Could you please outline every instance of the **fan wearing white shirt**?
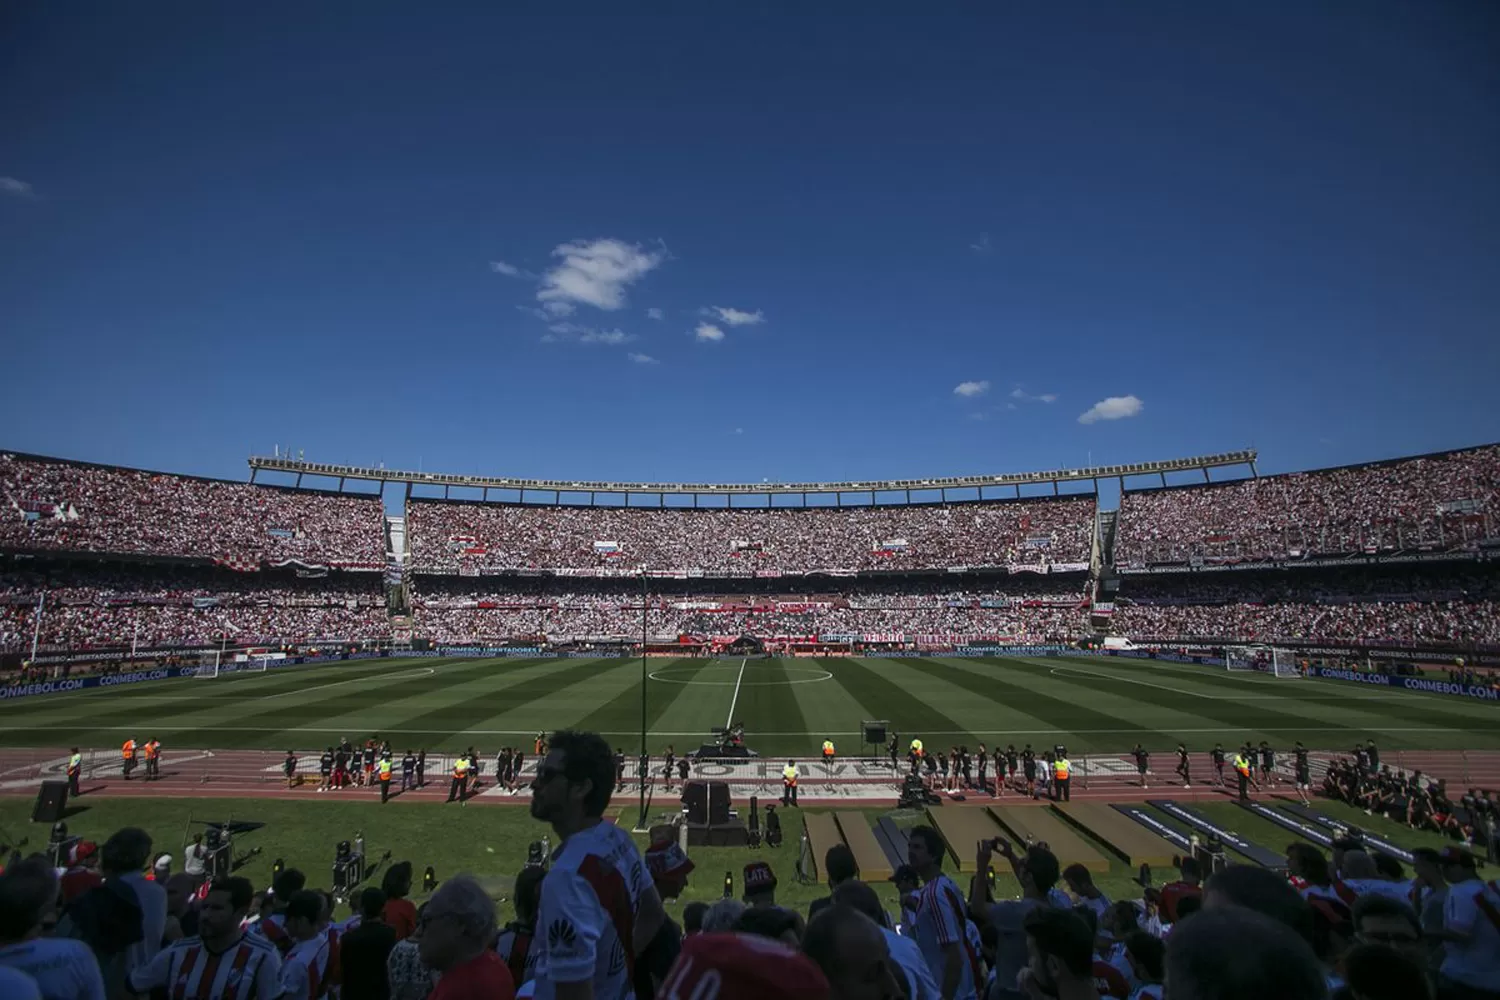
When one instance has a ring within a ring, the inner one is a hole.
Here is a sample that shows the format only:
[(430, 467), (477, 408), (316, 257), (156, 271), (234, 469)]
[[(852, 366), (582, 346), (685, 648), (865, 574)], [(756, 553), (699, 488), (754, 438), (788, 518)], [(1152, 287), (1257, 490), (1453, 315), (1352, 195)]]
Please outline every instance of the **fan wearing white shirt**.
[(848, 880), (836, 886), (831, 896), (832, 905), (849, 906), (876, 923), (886, 941), (892, 962), (898, 967), (906, 983), (909, 1000), (940, 1000), (941, 994), (915, 941), (897, 934), (889, 927), (888, 918), (873, 888), (858, 880)]
[[(0, 876), (0, 967), (29, 976), (45, 1000), (104, 1000), (105, 994), (101, 972), (91, 949), (79, 940), (40, 937), (45, 918), (52, 910), (59, 890), (56, 872), (42, 860), (26, 860), (12, 866)], [(5, 990), (4, 980), (0, 980), (0, 995), (9, 1000), (13, 995), (26, 996), (19, 988), (15, 994)]]
[(331, 943), (321, 925), (326, 902), (320, 892), (304, 889), (292, 895), (285, 912), (285, 927), (293, 942), (283, 962), (281, 981), (284, 1000), (315, 1000), (325, 993)]
[(536, 966), (535, 995), (542, 1000), (585, 1000), (633, 997), (634, 961), (660, 928), (666, 916), (659, 895), (648, 874), (642, 854), (627, 832), (602, 819), (616, 783), (614, 752), (598, 734), (566, 731), (554, 734), (532, 784), (531, 816), (549, 823), (561, 841), (542, 886), (537, 942), (541, 947)]
[(1433, 934), (1446, 944), (1438, 977), (1438, 994), (1469, 998), (1500, 998), (1500, 888), (1493, 882), (1486, 883), (1478, 877), (1474, 855), (1464, 849), (1450, 846), (1439, 852), (1443, 875), (1449, 885), (1443, 913), (1443, 928)]

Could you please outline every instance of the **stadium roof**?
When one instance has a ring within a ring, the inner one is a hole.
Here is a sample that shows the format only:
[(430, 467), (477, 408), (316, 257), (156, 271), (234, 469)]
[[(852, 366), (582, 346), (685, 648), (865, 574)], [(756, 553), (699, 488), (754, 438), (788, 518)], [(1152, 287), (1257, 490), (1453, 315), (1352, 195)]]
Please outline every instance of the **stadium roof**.
[(1131, 464), (1020, 473), (883, 480), (776, 483), (676, 483), (538, 479), (417, 472), (310, 462), (284, 457), (251, 456), (248, 460), (252, 476), (261, 471), (333, 478), (437, 486), (565, 493), (678, 494), (758, 495), (964, 489), (1002, 487), (1117, 478), (1203, 470), (1218, 467), (1254, 465), (1258, 454), (1252, 449), (1205, 456)]

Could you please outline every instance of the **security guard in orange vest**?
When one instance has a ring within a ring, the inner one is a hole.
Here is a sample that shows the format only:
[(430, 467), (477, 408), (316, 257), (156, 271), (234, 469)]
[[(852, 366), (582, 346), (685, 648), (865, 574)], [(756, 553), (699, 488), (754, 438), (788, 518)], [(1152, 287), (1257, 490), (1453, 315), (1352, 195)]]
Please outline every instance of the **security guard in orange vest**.
[(782, 803), (784, 807), (797, 806), (797, 788), (798, 770), (793, 760), (789, 760), (783, 771), (783, 798)]
[(153, 738), (145, 743), (142, 748), (142, 754), (145, 764), (145, 780), (151, 780), (159, 778), (159, 766), (160, 742)]
[(1059, 751), (1053, 763), (1053, 800), (1070, 801), (1071, 769), (1071, 763), (1063, 749), (1059, 747)]
[(449, 795), (446, 801), (451, 802), (457, 798), (461, 803), (466, 800), (467, 794), (468, 761), (466, 756), (460, 755), (454, 759)]
[(72, 747), (67, 766), (67, 776), (70, 796), (75, 797), (80, 796), (79, 780), (81, 769), (82, 756), (78, 747)]
[(387, 754), (382, 756), (377, 764), (376, 773), (380, 785), (381, 803), (388, 802), (393, 771), (393, 766), (391, 756)]
[(833, 741), (825, 739), (822, 745), (822, 755), (825, 763), (830, 763), (834, 760), (835, 754), (835, 747)]
[(122, 768), (124, 779), (129, 780), (135, 767), (135, 762), (137, 745), (133, 738), (127, 738), (122, 747)]

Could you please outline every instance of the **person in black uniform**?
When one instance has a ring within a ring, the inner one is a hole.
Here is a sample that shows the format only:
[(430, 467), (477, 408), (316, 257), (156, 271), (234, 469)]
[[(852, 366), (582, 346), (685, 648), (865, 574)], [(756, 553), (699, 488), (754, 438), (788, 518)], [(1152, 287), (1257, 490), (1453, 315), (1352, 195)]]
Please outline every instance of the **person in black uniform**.
[(887, 747), (891, 765), (893, 772), (898, 768), (898, 755), (899, 739), (896, 733), (892, 731)]
[(1378, 771), (1380, 767), (1380, 761), (1379, 752), (1373, 740), (1373, 739), (1367, 741), (1366, 746), (1367, 768), (1370, 773), (1374, 773)]
[(1369, 763), (1368, 753), (1364, 745), (1357, 743), (1352, 750), (1358, 771), (1362, 774), (1368, 774), (1371, 770)]
[(1212, 762), (1215, 769), (1216, 777), (1215, 784), (1220, 787), (1224, 787), (1224, 769), (1226, 761), (1226, 754), (1221, 743), (1216, 743), (1211, 753)]
[(1147, 775), (1149, 767), (1149, 752), (1138, 742), (1131, 752), (1137, 767), (1141, 788), (1147, 788)]
[(1035, 797), (1036, 772), (1037, 766), (1035, 753), (1032, 749), (1031, 744), (1027, 743), (1021, 753), (1022, 768), (1026, 786), (1026, 793), (1030, 796)]
[(1262, 786), (1269, 787), (1274, 781), (1275, 753), (1264, 739), (1259, 746), (1260, 768)]
[(1310, 788), (1310, 771), (1309, 752), (1300, 740), (1295, 742), (1293, 751), (1295, 764), (1295, 784), (1298, 795), (1304, 805), (1311, 805), (1309, 794)]
[(678, 760), (677, 765), (679, 779), (685, 785), (689, 777), (691, 761), (685, 756)]
[(321, 779), (319, 791), (323, 791), (331, 787), (335, 756), (333, 747), (329, 746), (319, 758), (319, 768)]
[[(1008, 744), (1005, 753), (1005, 766), (1009, 782), (1014, 784), (1018, 768), (1018, 754), (1013, 744)], [(997, 786), (1000, 782), (1000, 765), (997, 760), (996, 770)]]
[(1183, 780), (1183, 788), (1191, 788), (1190, 765), (1190, 758), (1184, 743), (1180, 742), (1177, 747), (1178, 761), (1176, 772)]
[(961, 777), (961, 788), (968, 789), (973, 787), (972, 774), (972, 759), (966, 745), (960, 745), (958, 767)]
[(286, 753), (283, 765), (283, 771), (287, 784), (288, 789), (293, 787), (297, 769), (298, 759), (290, 749)]
[(414, 753), (409, 749), (404, 753), (401, 763), (402, 781), (400, 790), (404, 793), (409, 789), (415, 787), (415, 774), (417, 759)]
[(623, 792), (625, 784), (625, 754), (622, 748), (617, 747), (615, 753), (616, 792)]
[(978, 789), (984, 792), (988, 792), (987, 771), (989, 764), (988, 750), (982, 742), (978, 747), (975, 756), (975, 761), (977, 765)]
[(425, 748), (419, 750), (416, 765), (416, 784), (418, 788), (424, 787), (425, 781)]
[(375, 739), (368, 740), (363, 750), (363, 766), (360, 772), (360, 777), (359, 781), (362, 786), (372, 783), (377, 753), (377, 747)]
[(347, 743), (346, 739), (335, 753), (334, 764), (334, 775), (333, 788), (342, 789), (348, 780), (348, 770), (351, 754), (343, 748)]
[(674, 746), (669, 744), (666, 750), (664, 766), (664, 774), (666, 782), (666, 789), (670, 790), (672, 786), (672, 782), (675, 772), (675, 766), (676, 760)]

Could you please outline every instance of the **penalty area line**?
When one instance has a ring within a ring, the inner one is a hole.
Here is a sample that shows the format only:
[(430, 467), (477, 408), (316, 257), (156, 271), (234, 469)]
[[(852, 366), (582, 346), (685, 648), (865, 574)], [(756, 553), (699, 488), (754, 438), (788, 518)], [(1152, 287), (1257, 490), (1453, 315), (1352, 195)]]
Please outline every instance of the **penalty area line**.
[(725, 725), (726, 730), (732, 727), (735, 709), (737, 705), (737, 701), (748, 659), (747, 657), (742, 659), (733, 694), (731, 703)]

